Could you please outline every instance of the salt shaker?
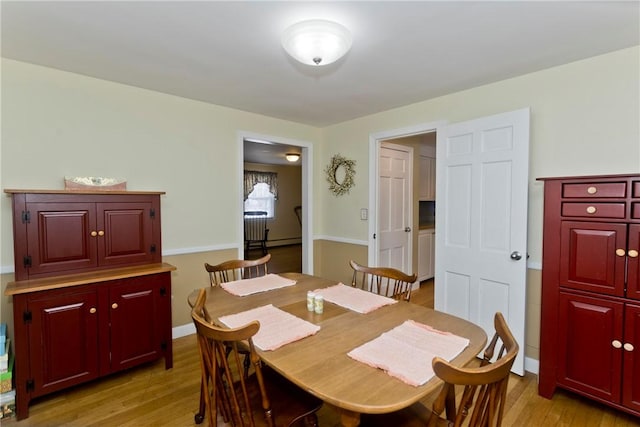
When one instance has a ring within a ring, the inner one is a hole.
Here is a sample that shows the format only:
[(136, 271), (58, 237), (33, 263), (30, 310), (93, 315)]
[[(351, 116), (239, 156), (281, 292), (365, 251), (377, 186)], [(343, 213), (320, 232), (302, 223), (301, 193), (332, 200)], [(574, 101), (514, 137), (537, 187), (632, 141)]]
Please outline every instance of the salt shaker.
[(312, 291), (308, 291), (307, 294), (307, 307), (308, 311), (314, 311), (315, 307), (315, 293)]
[(315, 313), (320, 314), (324, 313), (323, 312), (324, 299), (322, 295), (316, 295), (314, 299), (314, 307)]

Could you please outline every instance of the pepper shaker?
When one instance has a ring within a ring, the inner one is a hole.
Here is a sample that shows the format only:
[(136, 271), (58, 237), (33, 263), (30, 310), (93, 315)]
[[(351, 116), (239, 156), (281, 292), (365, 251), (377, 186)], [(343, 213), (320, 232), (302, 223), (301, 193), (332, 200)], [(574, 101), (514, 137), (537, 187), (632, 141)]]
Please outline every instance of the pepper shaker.
[(324, 299), (322, 295), (316, 295), (314, 299), (314, 307), (315, 313), (320, 314), (324, 313), (323, 312)]

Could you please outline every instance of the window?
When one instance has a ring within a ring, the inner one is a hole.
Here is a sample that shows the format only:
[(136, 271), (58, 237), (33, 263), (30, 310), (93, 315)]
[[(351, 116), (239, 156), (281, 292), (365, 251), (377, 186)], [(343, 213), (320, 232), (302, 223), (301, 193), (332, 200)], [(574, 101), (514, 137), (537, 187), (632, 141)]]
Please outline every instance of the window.
[(244, 211), (266, 211), (268, 218), (274, 218), (275, 201), (275, 197), (273, 193), (271, 193), (269, 184), (265, 183), (256, 183), (244, 203)]
[(244, 207), (244, 211), (267, 211), (267, 218), (273, 218), (275, 213), (275, 201), (278, 197), (277, 173), (273, 172), (257, 171), (244, 170), (244, 198), (245, 196)]

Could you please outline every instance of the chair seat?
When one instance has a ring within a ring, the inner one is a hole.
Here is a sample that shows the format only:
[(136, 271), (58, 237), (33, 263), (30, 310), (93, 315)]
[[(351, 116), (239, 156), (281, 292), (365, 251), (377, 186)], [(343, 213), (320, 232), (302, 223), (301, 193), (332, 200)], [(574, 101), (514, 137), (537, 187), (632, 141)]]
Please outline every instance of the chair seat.
[[(319, 410), (323, 403), (320, 399), (302, 390), (268, 367), (263, 365), (261, 370), (263, 375), (270, 401), (275, 426), (289, 426), (301, 421), (306, 417), (312, 415), (315, 417), (315, 413)], [(248, 394), (251, 401), (251, 405), (254, 421), (257, 426), (267, 426), (264, 413), (262, 408), (260, 388), (255, 373), (249, 376), (247, 383)]]

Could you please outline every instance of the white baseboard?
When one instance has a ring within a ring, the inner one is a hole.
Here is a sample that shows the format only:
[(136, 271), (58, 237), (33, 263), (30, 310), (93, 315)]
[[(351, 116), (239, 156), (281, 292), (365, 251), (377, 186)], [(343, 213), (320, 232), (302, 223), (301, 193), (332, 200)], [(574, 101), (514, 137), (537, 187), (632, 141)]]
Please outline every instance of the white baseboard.
[(525, 357), (525, 371), (538, 375), (539, 373), (539, 360), (531, 358)]
[(175, 339), (197, 333), (195, 327), (193, 323), (192, 323), (172, 328), (172, 339)]

